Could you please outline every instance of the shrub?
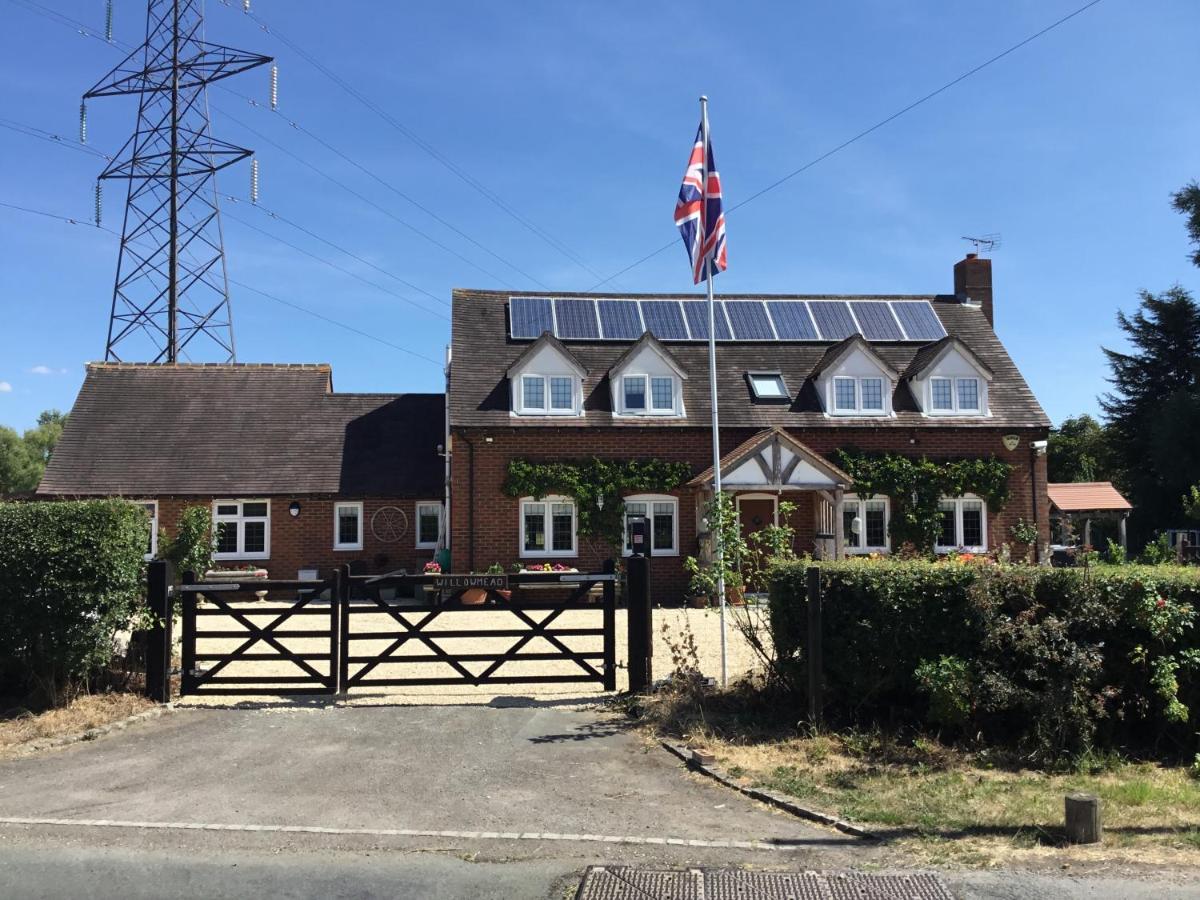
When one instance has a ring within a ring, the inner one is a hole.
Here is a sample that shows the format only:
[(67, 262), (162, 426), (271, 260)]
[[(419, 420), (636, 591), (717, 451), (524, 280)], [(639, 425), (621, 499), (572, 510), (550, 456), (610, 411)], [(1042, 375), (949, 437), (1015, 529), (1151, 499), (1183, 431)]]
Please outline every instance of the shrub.
[(0, 503), (0, 665), (10, 688), (33, 693), (40, 699), (53, 703), (77, 690), (91, 674), (108, 666), (113, 656), (115, 634), (129, 625), (142, 608), (144, 555), (148, 539), (148, 522), (144, 511), (137, 505), (118, 500), (40, 503)]
[[(1164, 566), (1100, 566), (1087, 570), (1008, 566), (979, 561), (853, 560), (822, 564), (826, 716), (844, 723), (919, 727), (925, 720), (958, 727), (993, 743), (1012, 745), (1039, 762), (1056, 761), (1094, 746), (1189, 751), (1200, 715), (1200, 640), (1195, 611), (1200, 598), (1200, 571)], [(802, 655), (806, 644), (805, 563), (777, 565), (771, 577), (771, 633), (785, 680), (803, 686)]]
[(212, 526), (212, 512), (208, 506), (192, 506), (185, 509), (180, 517), (174, 534), (167, 537), (160, 556), (171, 562), (177, 576), (190, 570), (201, 577), (212, 567), (215, 548), (215, 537)]

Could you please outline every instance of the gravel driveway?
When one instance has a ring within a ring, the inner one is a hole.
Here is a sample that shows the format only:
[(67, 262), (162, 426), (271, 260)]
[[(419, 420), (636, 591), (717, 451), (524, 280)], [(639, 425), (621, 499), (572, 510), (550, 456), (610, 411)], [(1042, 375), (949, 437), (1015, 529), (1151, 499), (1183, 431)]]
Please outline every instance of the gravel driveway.
[[(468, 686), (354, 687), (346, 697), (352, 704), (391, 703), (492, 703), (498, 697), (517, 697), (566, 703), (588, 703), (606, 696), (601, 686), (595, 683)], [(674, 668), (672, 649), (686, 646), (689, 632), (694, 639), (696, 661), (704, 675), (720, 678), (720, 618), (717, 610), (655, 609), (654, 614), (654, 677), (666, 677)], [(423, 630), (450, 654), (495, 654), (505, 652), (518, 638), (506, 637), (437, 638), (438, 632), (457, 630), (488, 631), (526, 627), (510, 613), (499, 609), (444, 612)], [(449, 665), (436, 659), (431, 649), (412, 639), (402, 650), (401, 657), (418, 662), (380, 664), (371, 674), (376, 677), (436, 678), (456, 675)], [(762, 620), (766, 609), (750, 608), (727, 613), (727, 638), (730, 678), (750, 672), (761, 664), (733, 622), (735, 616)], [(271, 634), (284, 646), (297, 653), (329, 653), (328, 638), (287, 637), (289, 631), (324, 630), (327, 619), (315, 616), (294, 616)], [(294, 663), (281, 659), (234, 662), (222, 669), (221, 675), (264, 677), (303, 675)], [(510, 676), (582, 674), (578, 666), (570, 661), (507, 661), (496, 674)], [(601, 609), (568, 609), (557, 618), (550, 629), (600, 628)], [(375, 613), (352, 616), (352, 634), (397, 632), (400, 626), (383, 611)], [(616, 611), (618, 691), (627, 689), (627, 611)], [(189, 705), (219, 706), (268, 698), (264, 696), (232, 695), (188, 696), (182, 702)], [(198, 654), (228, 652), (244, 643), (243, 639), (199, 637), (197, 647)], [(265, 625), (273, 617), (255, 610), (280, 607), (277, 602), (231, 604), (256, 625)], [(599, 654), (603, 650), (600, 636), (575, 636), (561, 638), (572, 650)], [(241, 630), (241, 626), (229, 616), (200, 616), (200, 631)], [(366, 656), (383, 652), (393, 640), (382, 638), (353, 641), (352, 654)], [(557, 649), (540, 636), (522, 646), (520, 653), (550, 652)], [(480, 673), (489, 663), (466, 662), (466, 669)], [(526, 613), (535, 621), (542, 621), (550, 612), (538, 610)], [(255, 653), (275, 652), (261, 641), (249, 650)], [(309, 662), (322, 676), (328, 672), (327, 662)], [(407, 621), (415, 623), (428, 613), (402, 613)], [(214, 666), (215, 662), (201, 662), (203, 668)], [(351, 673), (363, 664), (351, 663)]]

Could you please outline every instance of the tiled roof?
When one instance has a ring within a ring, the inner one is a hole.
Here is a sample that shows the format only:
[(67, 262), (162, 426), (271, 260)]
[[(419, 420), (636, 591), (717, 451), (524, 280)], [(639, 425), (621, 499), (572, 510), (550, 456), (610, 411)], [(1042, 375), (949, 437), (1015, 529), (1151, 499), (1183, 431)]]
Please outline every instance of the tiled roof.
[(435, 447), (443, 442), (444, 395), (332, 394), (331, 371), (328, 365), (156, 365), (92, 364), (38, 490), (41, 495), (110, 495), (143, 496), (232, 494), (341, 494), (347, 496), (441, 496), (444, 467)]
[(1116, 489), (1111, 482), (1082, 482), (1080, 483), (1047, 483), (1047, 493), (1052, 504), (1063, 512), (1073, 512), (1111, 510), (1129, 510), (1133, 507)]
[[(930, 301), (947, 332), (962, 341), (995, 376), (989, 386), (990, 417), (924, 417), (904, 382), (898, 385), (893, 403), (895, 416), (863, 422), (825, 416), (812, 383), (812, 375), (833, 342), (717, 342), (718, 393), (721, 425), (731, 427), (845, 428), (850, 427), (961, 427), (982, 428), (1049, 427), (1050, 422), (978, 306), (962, 304), (950, 296), (888, 297), (839, 297), (724, 295), (728, 299), (902, 299)], [(452, 426), (545, 427), (545, 419), (511, 416), (507, 370), (528, 347), (529, 341), (509, 339), (506, 316), (507, 292), (457, 289), (453, 292), (450, 416)], [(627, 427), (693, 427), (709, 423), (711, 407), (706, 343), (668, 343), (669, 351), (690, 377), (681, 383), (687, 417), (679, 419), (613, 417), (607, 374), (629, 347), (629, 341), (565, 341), (565, 345), (589, 374), (584, 380), (585, 416), (578, 418), (556, 417), (554, 428), (600, 425)], [(755, 403), (744, 372), (764, 369), (780, 371), (795, 394), (790, 403)], [(872, 342), (871, 347), (885, 363), (897, 372), (907, 372), (925, 344)], [(661, 298), (681, 299), (681, 295), (624, 295), (606, 295), (622, 299)], [(585, 296), (559, 293), (524, 293), (520, 296)]]

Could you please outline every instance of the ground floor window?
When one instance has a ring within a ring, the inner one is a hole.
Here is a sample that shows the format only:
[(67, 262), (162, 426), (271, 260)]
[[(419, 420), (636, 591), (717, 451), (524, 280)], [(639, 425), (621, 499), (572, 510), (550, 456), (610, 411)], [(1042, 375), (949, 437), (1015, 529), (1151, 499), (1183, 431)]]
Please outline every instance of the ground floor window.
[(883, 552), (889, 550), (889, 504), (887, 498), (861, 499), (853, 495), (847, 495), (842, 504), (844, 547), (846, 551), (852, 553)]
[(215, 559), (269, 559), (270, 541), (270, 502), (266, 500), (219, 500), (214, 502), (214, 525), (216, 541)]
[(974, 552), (982, 552), (987, 550), (986, 517), (986, 505), (983, 500), (972, 495), (956, 498), (944, 498), (939, 502), (940, 526), (936, 547), (938, 552), (948, 552), (954, 550), (964, 550)]
[(576, 556), (576, 506), (569, 497), (547, 497), (542, 499), (526, 498), (520, 501), (520, 544), (522, 557), (547, 556)]
[(150, 528), (147, 549), (144, 558), (147, 561), (153, 560), (158, 554), (158, 529), (159, 525), (158, 514), (158, 501), (136, 501), (145, 510), (149, 520)]
[(628, 526), (629, 520), (634, 517), (646, 517), (649, 526), (650, 556), (669, 556), (678, 555), (678, 498), (665, 495), (636, 495), (625, 498), (625, 520), (624, 551), (626, 555), (632, 554), (632, 544)]
[(334, 550), (363, 550), (363, 504), (359, 502), (340, 502), (334, 504)]
[(439, 537), (441, 526), (442, 504), (437, 502), (417, 502), (416, 507), (416, 547), (428, 549), (436, 548)]

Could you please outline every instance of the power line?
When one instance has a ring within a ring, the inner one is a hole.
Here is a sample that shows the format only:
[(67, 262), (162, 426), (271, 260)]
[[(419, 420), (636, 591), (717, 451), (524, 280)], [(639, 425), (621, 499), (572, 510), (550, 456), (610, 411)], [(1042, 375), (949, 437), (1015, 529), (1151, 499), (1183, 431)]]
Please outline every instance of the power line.
[[(974, 75), (1099, 4), (1102, 0), (1091, 0), (1085, 4), (990, 58), (858, 133), (755, 192), (726, 211), (727, 215), (745, 206), (871, 134)], [(650, 260), (678, 243), (676, 239), (669, 242), (587, 289), (592, 291)]]
[[(387, 123), (442, 166), (551, 247), (592, 275), (598, 277), (598, 273), (584, 262), (571, 248), (549, 234), (515, 210), (496, 194), (379, 106), (293, 41), (251, 11), (245, 9), (245, 14), (260, 26), (264, 32), (273, 36), (300, 56), (327, 78)], [(230, 3), (223, 0), (224, 5), (232, 7)]]
[[(281, 304), (362, 337), (367, 338), (390, 348), (431, 363), (440, 369), (444, 364), (440, 361), (397, 344), (301, 305), (284, 299), (238, 280), (230, 279), (230, 283)], [(96, 225), (84, 220), (28, 207), (0, 200), (0, 207), (55, 220), (72, 225), (84, 225), (120, 238), (120, 233), (103, 225)]]
[(92, 147), (79, 143), (73, 139), (65, 138), (58, 134), (8, 119), (0, 118), (0, 127), (31, 137), (47, 141), (68, 149), (75, 150), (110, 162), (112, 158)]

